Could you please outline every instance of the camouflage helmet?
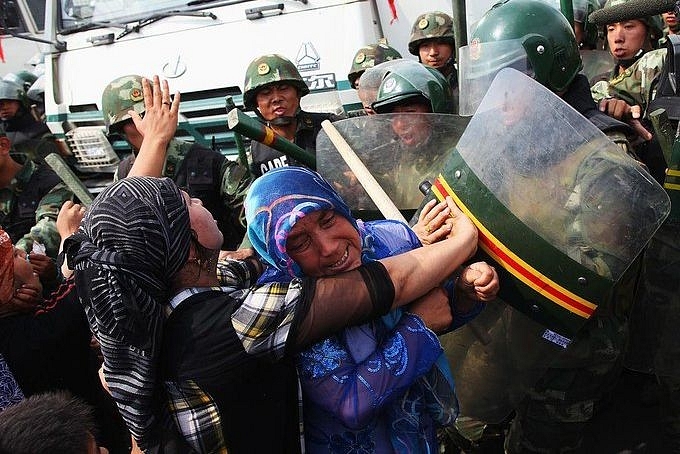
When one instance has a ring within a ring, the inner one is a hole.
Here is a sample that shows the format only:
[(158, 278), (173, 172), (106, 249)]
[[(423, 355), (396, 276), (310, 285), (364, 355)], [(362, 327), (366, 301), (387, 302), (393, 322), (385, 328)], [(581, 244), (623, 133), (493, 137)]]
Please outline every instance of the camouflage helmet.
[[(582, 68), (582, 62), (572, 26), (562, 13), (557, 9), (540, 0), (505, 0), (492, 6), (480, 20), (472, 33), (468, 49), (472, 63), (482, 66), (496, 65), (498, 70), (504, 67), (512, 66), (507, 58), (512, 53), (507, 47), (512, 46), (516, 48), (517, 53), (525, 55), (533, 78), (554, 92), (560, 92), (565, 90)], [(497, 51), (505, 45), (504, 55), (494, 53), (494, 45)]]
[(624, 22), (630, 20), (638, 20), (642, 22), (646, 25), (651, 44), (655, 46), (658, 40), (663, 34), (663, 25), (662, 20), (659, 15), (640, 15), (639, 10), (639, 2), (635, 2), (631, 5), (628, 4), (630, 0), (607, 0), (601, 9), (593, 12), (589, 16), (590, 22), (599, 25), (605, 26), (618, 22)]
[(383, 62), (402, 58), (401, 54), (395, 49), (382, 43), (366, 45), (359, 49), (354, 56), (351, 67), (348, 74), (348, 79), (352, 87), (356, 89), (356, 82), (365, 70)]
[(298, 91), (300, 98), (309, 93), (309, 89), (294, 64), (286, 58), (277, 54), (267, 54), (259, 57), (252, 61), (248, 66), (245, 77), (243, 98), (244, 106), (248, 109), (255, 109), (257, 104), (255, 99), (257, 92), (267, 85), (281, 83), (286, 83), (295, 87)]
[(452, 113), (454, 108), (453, 96), (450, 85), (444, 76), (437, 70), (412, 60), (402, 60), (394, 63), (379, 86), (376, 100), (371, 107), (377, 113), (391, 113), (396, 106), (418, 100), (423, 100), (430, 104), (432, 113)]
[(408, 45), (409, 52), (415, 56), (419, 56), (419, 47), (425, 41), (433, 39), (441, 40), (445, 42), (449, 42), (455, 50), (455, 36), (453, 32), (453, 18), (446, 13), (437, 11), (422, 14), (417, 17), (413, 25)]
[(127, 75), (115, 79), (109, 83), (103, 91), (102, 98), (102, 108), (106, 129), (106, 133), (109, 134), (114, 126), (123, 122), (131, 118), (127, 111), (133, 110), (140, 114), (145, 111), (142, 83), (143, 77), (136, 75)]
[(9, 73), (4, 76), (2, 80), (13, 82), (18, 85), (23, 87), (26, 92), (36, 80), (37, 80), (38, 76), (26, 70), (22, 70), (16, 73)]
[(0, 100), (14, 100), (22, 102), (24, 101), (24, 90), (22, 86), (14, 82), (6, 80), (0, 80)]

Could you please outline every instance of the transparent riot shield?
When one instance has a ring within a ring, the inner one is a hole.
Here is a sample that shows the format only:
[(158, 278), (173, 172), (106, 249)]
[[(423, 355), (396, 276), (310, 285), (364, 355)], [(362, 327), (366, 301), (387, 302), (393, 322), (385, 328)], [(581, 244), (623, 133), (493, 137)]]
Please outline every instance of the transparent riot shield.
[(513, 304), (524, 313), (569, 339), (600, 305), (606, 305), (614, 284), (618, 282), (668, 215), (670, 204), (667, 194), (638, 163), (624, 154), (597, 128), (546, 88), (514, 69), (503, 69), (498, 73), (434, 186), (440, 196), (452, 195), (480, 228), (480, 246), (510, 274), (525, 304)]
[[(432, 180), (443, 168), (447, 157), (454, 148), (470, 119), (448, 114), (432, 114), (404, 113), (400, 114), (385, 114), (357, 117), (334, 122), (335, 127), (397, 207), (409, 217), (419, 207), (424, 197), (418, 186), (424, 180)], [(380, 217), (376, 206), (338, 152), (324, 130), (317, 135), (317, 169), (334, 187), (359, 217)]]
[(600, 50), (595, 49), (591, 50), (581, 50), (580, 53), (583, 64), (582, 74), (585, 74), (588, 79), (591, 86), (595, 84), (595, 82), (602, 80), (608, 80), (616, 64), (616, 61), (608, 50)]
[(633, 160), (627, 157), (594, 126), (547, 89), (516, 70), (506, 69), (498, 73), (434, 186), (440, 197), (451, 195), (480, 228), (480, 246), (500, 267), (502, 298), (510, 305), (495, 307), (496, 317), (487, 308), (477, 320), (485, 324), (486, 340), (474, 335), (475, 325), (451, 334), (443, 340), (453, 368), (461, 405), (460, 426), (471, 425), (470, 421), (498, 422), (506, 416), (526, 391), (556, 359), (565, 364), (571, 360), (569, 345), (581, 328), (597, 310), (607, 311), (619, 283), (637, 271), (631, 266), (669, 212), (669, 200), (661, 187)]
[[(431, 189), (440, 200), (449, 194), (479, 228), (481, 258), (494, 262), (502, 280), (500, 298), (487, 306), (477, 318), (459, 330), (440, 337), (454, 372), (461, 411), (460, 423), (474, 428), (476, 423), (500, 423), (554, 360), (569, 351), (569, 345), (580, 329), (599, 308), (606, 311), (616, 285), (629, 271), (630, 265), (668, 214), (670, 206), (666, 193), (636, 162), (623, 154), (598, 129), (547, 89), (518, 71), (506, 69), (499, 72), (460, 138), (450, 133), (465, 124), (465, 119), (446, 115), (441, 120), (452, 125), (437, 125), (426, 143), (446, 143), (438, 148), (448, 155)], [(432, 169), (406, 176), (399, 162), (415, 163), (398, 141), (388, 115), (336, 123), (387, 191), (402, 206), (414, 206), (410, 198), (400, 194), (406, 188), (417, 201), (417, 182), (432, 176)], [(337, 186), (351, 204), (370, 202), (354, 195), (362, 193), (339, 162), (331, 145), (321, 137), (316, 148), (320, 171)], [(430, 161), (440, 166), (439, 157)]]

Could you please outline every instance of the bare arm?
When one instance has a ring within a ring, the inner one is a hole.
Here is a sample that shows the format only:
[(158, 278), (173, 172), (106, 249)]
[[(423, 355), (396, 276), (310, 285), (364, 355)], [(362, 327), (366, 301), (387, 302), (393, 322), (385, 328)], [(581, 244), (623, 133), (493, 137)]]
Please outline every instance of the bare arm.
[[(359, 324), (387, 312), (386, 305), (391, 305), (392, 309), (412, 302), (438, 286), (477, 251), (477, 229), (451, 200), (446, 198), (451, 214), (452, 229), (447, 239), (434, 244), (415, 249), (406, 253), (380, 260), (386, 271), (386, 277), (376, 275), (375, 282), (369, 282), (356, 271), (316, 280), (312, 291), (308, 291), (306, 297), (312, 300), (301, 306), (301, 318), (298, 328), (295, 332), (296, 347), (303, 347), (321, 339), (347, 326)], [(381, 279), (389, 278), (394, 290), (393, 296), (381, 290)], [(389, 302), (384, 299), (394, 296)]]
[(142, 82), (143, 86), (145, 109), (144, 119), (134, 111), (129, 111), (135, 125), (144, 138), (142, 145), (128, 176), (153, 176), (158, 177), (162, 176), (166, 155), (167, 145), (174, 136), (177, 125), (180, 100), (180, 95), (178, 91), (171, 102), (167, 81), (160, 82), (158, 76), (153, 76), (153, 85), (145, 78)]

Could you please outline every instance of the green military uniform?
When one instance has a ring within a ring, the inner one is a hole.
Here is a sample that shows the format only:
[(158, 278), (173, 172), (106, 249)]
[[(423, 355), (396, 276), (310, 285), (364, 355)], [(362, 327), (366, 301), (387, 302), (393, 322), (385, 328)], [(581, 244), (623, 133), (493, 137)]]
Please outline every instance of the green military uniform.
[(64, 202), (73, 199), (73, 195), (54, 172), (31, 161), (27, 161), (14, 179), (10, 186), (0, 189), (0, 224), (10, 235), (16, 247), (31, 253), (34, 243), (44, 244), (47, 256), (56, 259), (61, 239), (56, 226), (56, 218)]
[(53, 135), (45, 123), (34, 118), (29, 109), (24, 87), (14, 82), (7, 80), (0, 80), (0, 99), (12, 100), (21, 103), (15, 117), (0, 120), (0, 124), (12, 144), (12, 155), (21, 160), (30, 159), (41, 163), (43, 157), (53, 152), (59, 152)]
[[(251, 180), (251, 176), (246, 168), (218, 153), (201, 145), (173, 139), (168, 146), (162, 175), (172, 179), (192, 197), (199, 198), (217, 221), (224, 238), (222, 250), (233, 250), (238, 248), (245, 234), (245, 218), (243, 208), (243, 201)], [(129, 75), (114, 79), (105, 89), (102, 96), (102, 107), (107, 133), (117, 132), (125, 121), (132, 121), (128, 111), (133, 110), (141, 114), (145, 111), (141, 76)], [(134, 162), (134, 154), (121, 161), (114, 175), (114, 181), (127, 176)]]

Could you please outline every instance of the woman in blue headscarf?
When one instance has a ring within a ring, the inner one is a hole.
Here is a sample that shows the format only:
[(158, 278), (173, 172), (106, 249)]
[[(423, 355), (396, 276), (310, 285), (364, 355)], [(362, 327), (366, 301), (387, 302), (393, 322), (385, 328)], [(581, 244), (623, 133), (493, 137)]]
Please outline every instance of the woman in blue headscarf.
[[(436, 432), (438, 427), (453, 423), (458, 412), (451, 373), (434, 329), (441, 330), (451, 324), (449, 301), (453, 301), (453, 281), (446, 289), (437, 289), (404, 310), (399, 309), (367, 324), (346, 329), (312, 346), (298, 356), (298, 367), (303, 393), (306, 450), (312, 453), (345, 452), (406, 453), (439, 453)], [(269, 266), (258, 282), (284, 282), (302, 276), (323, 277), (354, 269), (364, 263), (405, 252), (421, 246), (419, 239), (406, 224), (390, 220), (363, 222), (353, 218), (347, 205), (319, 174), (304, 168), (288, 167), (273, 170), (253, 182), (245, 203), (249, 238), (254, 248)], [(498, 291), (498, 279), (493, 269), (484, 263), (477, 263), (469, 270), (467, 278), (482, 299), (492, 299)], [(477, 313), (481, 302), (468, 314), (457, 313), (453, 304), (454, 328)]]

